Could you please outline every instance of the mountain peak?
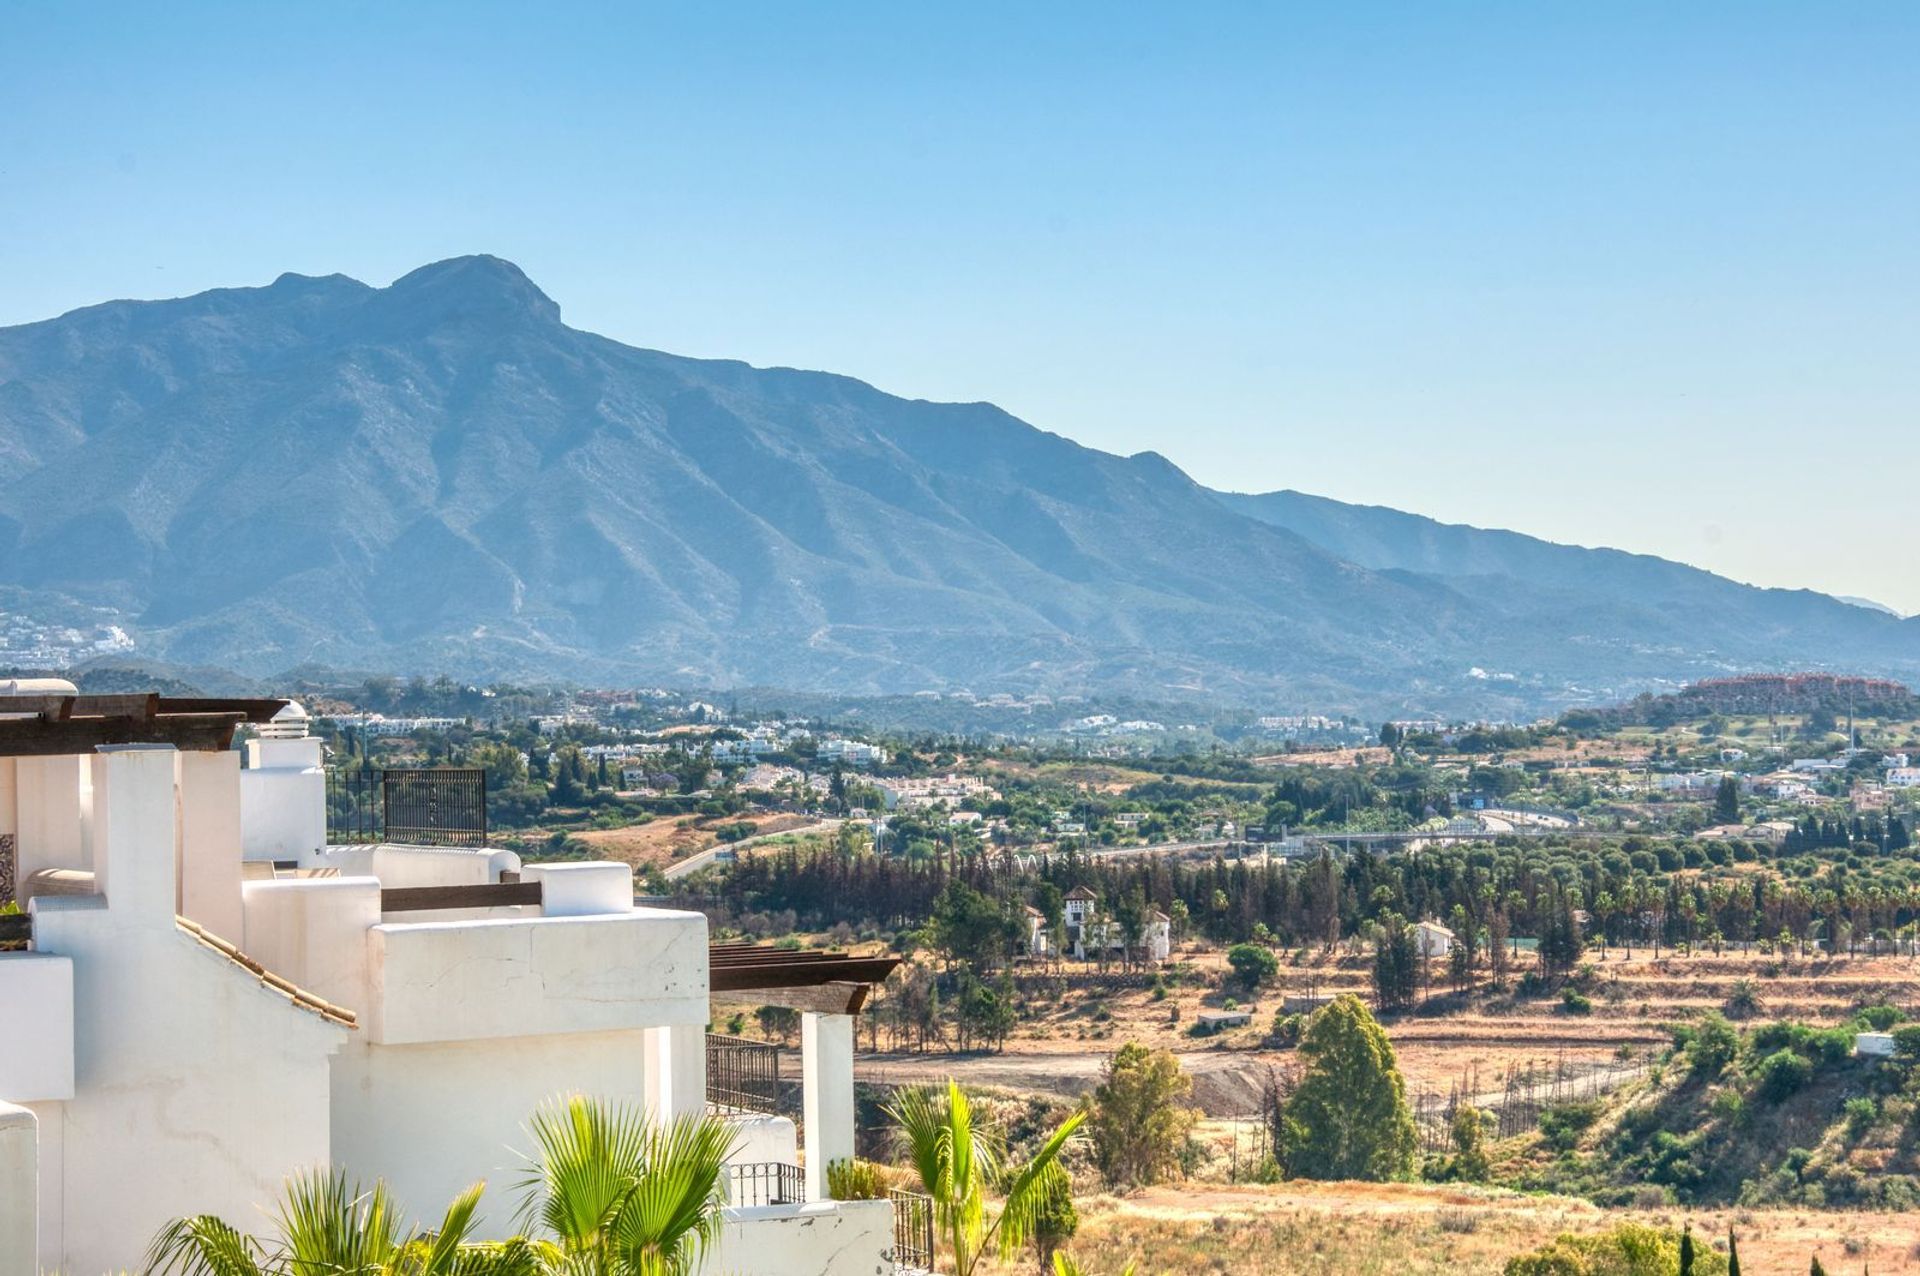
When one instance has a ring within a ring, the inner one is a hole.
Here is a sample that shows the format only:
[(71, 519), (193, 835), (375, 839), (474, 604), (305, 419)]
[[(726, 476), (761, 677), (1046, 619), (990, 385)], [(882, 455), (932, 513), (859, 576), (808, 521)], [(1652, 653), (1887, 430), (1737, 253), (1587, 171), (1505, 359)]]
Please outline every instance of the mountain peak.
[(516, 264), (492, 255), (478, 254), (451, 258), (419, 267), (398, 279), (384, 290), (390, 300), (427, 310), (435, 319), (526, 317), (558, 323), (561, 309)]

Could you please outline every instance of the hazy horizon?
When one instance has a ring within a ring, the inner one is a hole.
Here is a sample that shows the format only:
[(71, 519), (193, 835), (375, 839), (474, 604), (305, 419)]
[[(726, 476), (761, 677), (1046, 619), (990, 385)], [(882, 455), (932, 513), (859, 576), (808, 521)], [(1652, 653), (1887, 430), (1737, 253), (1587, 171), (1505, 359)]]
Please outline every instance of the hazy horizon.
[(1910, 367), (1920, 249), (1906, 219), (1915, 197), (1920, 13), (1895, 5), (1840, 5), (1813, 12), (1631, 6), (1578, 15), (1489, 6), (1171, 15), (1089, 8), (978, 9), (959, 16), (857, 8), (656, 14), (609, 8), (560, 24), (506, 8), (341, 9), (305, 15), (189, 5), (20, 14), (0, 55), (0, 105), (19, 126), (0, 137), (0, 324), (22, 324), (116, 297), (172, 296), (336, 270), (379, 285), (427, 261), (475, 251), (511, 258), (560, 304), (568, 323), (638, 346), (846, 374), (913, 398), (991, 401), (1042, 428), (1112, 452), (1157, 451), (1214, 488), (1301, 491), (1564, 541), (1658, 554), (1760, 585), (1812, 588), (1920, 612), (1920, 578), (1884, 545), (1908, 508), (1920, 383)]

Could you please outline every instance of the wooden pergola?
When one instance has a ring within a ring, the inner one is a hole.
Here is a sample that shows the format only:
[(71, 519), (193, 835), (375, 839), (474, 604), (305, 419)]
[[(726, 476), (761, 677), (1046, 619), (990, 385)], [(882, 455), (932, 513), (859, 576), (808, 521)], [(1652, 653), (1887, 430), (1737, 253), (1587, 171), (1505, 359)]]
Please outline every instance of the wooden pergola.
[(884, 982), (902, 961), (896, 957), (855, 957), (843, 951), (794, 950), (748, 943), (720, 943), (710, 945), (710, 995), (715, 1001), (742, 1002), (830, 1014), (857, 1014), (873, 986)]
[(290, 702), (284, 699), (169, 697), (149, 693), (117, 695), (33, 695), (0, 697), (0, 756), (39, 756), (85, 754), (102, 745), (168, 744), (183, 751), (223, 751), (231, 748), (235, 733), (242, 724), (266, 724)]

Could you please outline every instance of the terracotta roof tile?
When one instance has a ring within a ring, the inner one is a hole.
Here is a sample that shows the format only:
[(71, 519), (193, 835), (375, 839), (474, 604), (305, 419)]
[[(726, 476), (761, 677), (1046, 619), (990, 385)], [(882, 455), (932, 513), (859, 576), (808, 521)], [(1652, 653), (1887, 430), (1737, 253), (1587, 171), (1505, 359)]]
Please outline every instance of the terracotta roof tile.
[(187, 918), (176, 916), (177, 927), (198, 942), (259, 979), (262, 984), (286, 997), (292, 1003), (338, 1025), (350, 1028), (356, 1027), (356, 1016), (353, 1011), (335, 1005), (273, 973), (229, 942), (219, 937)]

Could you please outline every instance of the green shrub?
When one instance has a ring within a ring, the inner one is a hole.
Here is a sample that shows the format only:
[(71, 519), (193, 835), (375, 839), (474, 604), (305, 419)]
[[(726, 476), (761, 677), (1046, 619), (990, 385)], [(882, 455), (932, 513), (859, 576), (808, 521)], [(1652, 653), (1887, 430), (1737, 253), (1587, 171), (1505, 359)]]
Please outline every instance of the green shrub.
[(1305, 1029), (1306, 1016), (1296, 1013), (1288, 1013), (1284, 1009), (1275, 1013), (1269, 1035), (1269, 1044), (1279, 1047), (1289, 1047), (1297, 1045)]
[(1849, 1138), (1857, 1140), (1872, 1126), (1879, 1116), (1879, 1105), (1873, 1098), (1863, 1096), (1848, 1100), (1844, 1108)]
[(1710, 1079), (1719, 1075), (1738, 1053), (1739, 1034), (1724, 1017), (1718, 1014), (1709, 1014), (1699, 1024), (1686, 1044), (1685, 1049), (1691, 1071), (1697, 1076)]
[(1855, 1020), (1863, 1029), (1878, 1032), (1886, 1032), (1905, 1019), (1905, 1013), (1898, 1008), (1890, 1005), (1881, 1004), (1863, 1007), (1857, 1014)]
[(1829, 1066), (1846, 1061), (1852, 1054), (1854, 1033), (1844, 1028), (1834, 1028), (1811, 1033), (1805, 1042), (1807, 1050), (1818, 1063)]
[(1920, 1024), (1897, 1027), (1891, 1033), (1896, 1054), (1900, 1058), (1909, 1062), (1920, 1060)]
[(1758, 1092), (1763, 1099), (1773, 1103), (1779, 1103), (1796, 1093), (1810, 1081), (1814, 1068), (1809, 1060), (1790, 1049), (1783, 1048), (1765, 1057), (1756, 1069)]
[(1803, 1025), (1787, 1021), (1776, 1021), (1756, 1028), (1750, 1034), (1750, 1048), (1756, 1060), (1783, 1048), (1795, 1048), (1803, 1042), (1808, 1034), (1808, 1029)]
[(1592, 1003), (1589, 997), (1570, 987), (1563, 990), (1562, 1001), (1562, 1006), (1566, 1013), (1583, 1016), (1592, 1014)]
[(1561, 1104), (1544, 1109), (1540, 1114), (1538, 1126), (1544, 1138), (1558, 1150), (1569, 1150), (1577, 1144), (1581, 1135), (1595, 1123), (1602, 1109), (1602, 1101), (1596, 1099)]
[[(1598, 1234), (1580, 1236), (1565, 1234), (1535, 1251), (1508, 1260), (1504, 1276), (1678, 1276), (1680, 1269), (1680, 1233), (1630, 1222)], [(1692, 1276), (1723, 1276), (1727, 1269), (1726, 1258), (1707, 1246), (1694, 1246)]]
[(856, 1159), (845, 1159), (829, 1163), (827, 1173), (829, 1197), (837, 1201), (885, 1200), (890, 1185), (883, 1170), (872, 1162)]
[(1227, 962), (1237, 980), (1249, 988), (1254, 988), (1272, 978), (1278, 971), (1278, 960), (1270, 949), (1256, 944), (1242, 943), (1231, 946), (1226, 953)]

